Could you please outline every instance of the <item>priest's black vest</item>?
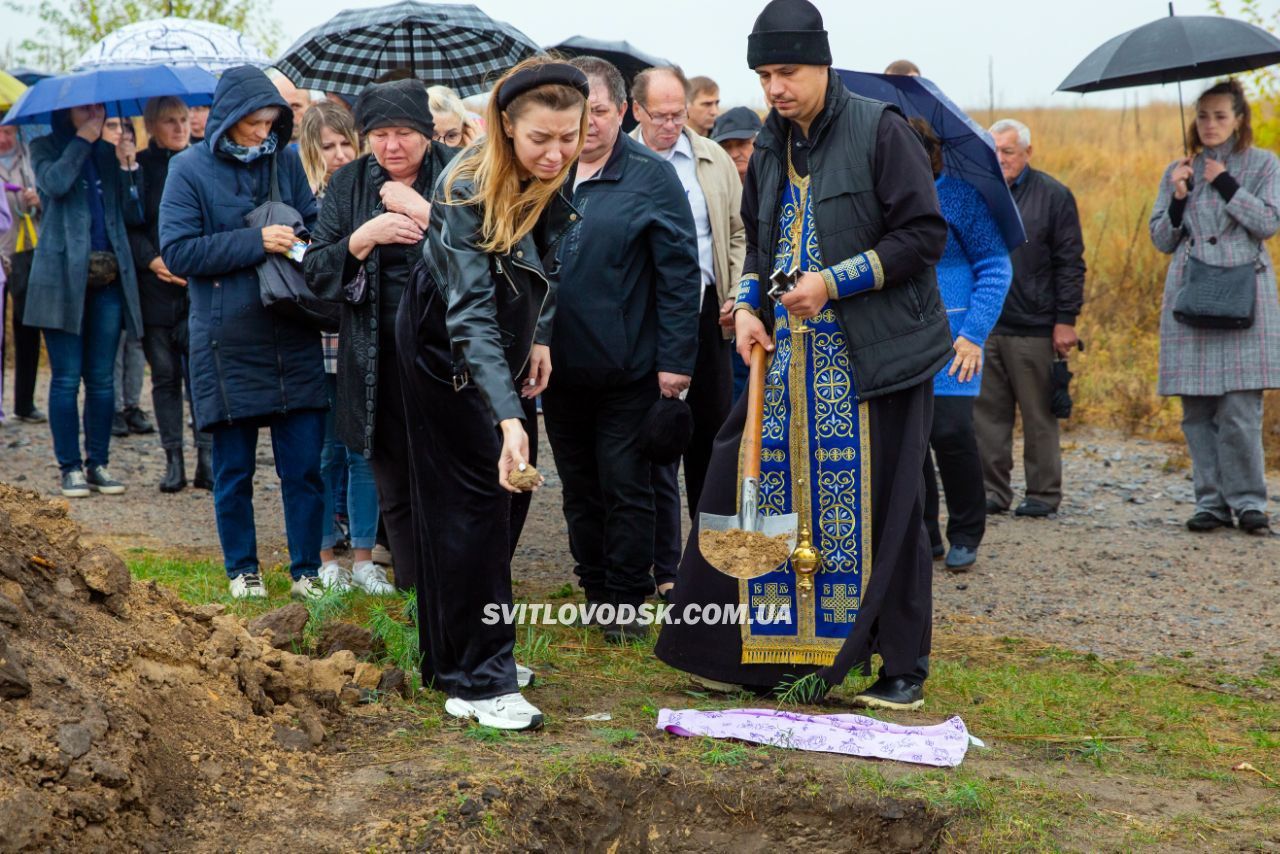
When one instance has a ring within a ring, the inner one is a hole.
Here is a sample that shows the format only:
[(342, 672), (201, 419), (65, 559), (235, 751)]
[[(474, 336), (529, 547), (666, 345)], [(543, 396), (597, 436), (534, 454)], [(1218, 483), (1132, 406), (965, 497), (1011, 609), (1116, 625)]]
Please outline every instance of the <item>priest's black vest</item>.
[[(860, 401), (870, 399), (930, 381), (954, 356), (949, 324), (939, 292), (933, 267), (907, 280), (834, 302), (837, 318), (847, 339), (854, 382)], [(878, 124), (887, 104), (855, 96), (839, 84), (828, 89), (830, 117), (823, 127), (817, 127), (809, 154), (810, 189), (823, 264), (833, 265), (874, 247), (885, 233), (884, 215), (874, 189), (873, 170)], [(778, 208), (787, 179), (786, 142), (774, 132), (777, 122), (767, 122), (756, 141), (756, 167), (759, 190), (757, 260), (764, 291), (773, 268), (778, 238)]]

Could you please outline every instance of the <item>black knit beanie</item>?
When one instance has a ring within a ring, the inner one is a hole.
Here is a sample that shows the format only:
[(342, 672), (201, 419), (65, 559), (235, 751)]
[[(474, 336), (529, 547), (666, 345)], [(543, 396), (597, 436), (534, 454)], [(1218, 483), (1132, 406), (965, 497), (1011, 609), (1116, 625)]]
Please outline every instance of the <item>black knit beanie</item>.
[(817, 65), (831, 66), (832, 59), (827, 32), (824, 28), (821, 12), (808, 0), (771, 0), (758, 17), (748, 38), (748, 66), (753, 69), (763, 65), (784, 64)]
[(355, 102), (353, 113), (357, 128), (362, 135), (378, 128), (389, 127), (410, 127), (430, 139), (435, 131), (427, 90), (422, 81), (415, 78), (371, 84), (365, 87)]

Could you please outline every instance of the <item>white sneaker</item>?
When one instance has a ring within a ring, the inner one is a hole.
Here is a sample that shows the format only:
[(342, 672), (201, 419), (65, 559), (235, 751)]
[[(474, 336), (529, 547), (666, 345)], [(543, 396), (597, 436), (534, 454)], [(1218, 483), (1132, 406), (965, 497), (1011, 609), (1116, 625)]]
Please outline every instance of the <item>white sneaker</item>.
[(516, 666), (517, 682), (518, 688), (523, 689), (530, 687), (535, 681), (536, 677), (533, 670), (517, 663)]
[(299, 599), (316, 599), (320, 598), (324, 595), (325, 591), (318, 577), (308, 576), (302, 576), (293, 582), (291, 589), (291, 597)]
[(475, 719), (481, 725), (504, 730), (527, 730), (541, 727), (543, 720), (541, 711), (524, 699), (520, 693), (516, 692), (491, 699), (467, 701), (456, 697), (448, 699), (445, 705), (445, 712), (457, 718)]
[(395, 593), (395, 586), (387, 581), (384, 568), (371, 561), (362, 561), (355, 563), (352, 574), (352, 583), (357, 587), (372, 595), (390, 595)]
[(351, 590), (351, 573), (335, 561), (322, 565), (318, 574), (320, 584), (327, 590), (339, 592), (347, 592)]
[(267, 592), (258, 573), (245, 573), (229, 580), (230, 594), (234, 599), (255, 598), (267, 598)]

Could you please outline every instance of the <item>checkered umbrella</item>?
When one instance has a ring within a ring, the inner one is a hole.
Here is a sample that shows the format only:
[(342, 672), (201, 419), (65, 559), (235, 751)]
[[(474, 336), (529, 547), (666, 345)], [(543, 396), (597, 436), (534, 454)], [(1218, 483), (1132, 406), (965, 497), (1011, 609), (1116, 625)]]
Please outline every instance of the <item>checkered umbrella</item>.
[(345, 11), (305, 34), (287, 50), (274, 65), (298, 87), (355, 96), (367, 85), (387, 72), (406, 68), (429, 85), (442, 84), (453, 88), (462, 98), (485, 92), (504, 71), (525, 58), (541, 52), (537, 44), (512, 26), (492, 19), (475, 6), (406, 1), (378, 8)]

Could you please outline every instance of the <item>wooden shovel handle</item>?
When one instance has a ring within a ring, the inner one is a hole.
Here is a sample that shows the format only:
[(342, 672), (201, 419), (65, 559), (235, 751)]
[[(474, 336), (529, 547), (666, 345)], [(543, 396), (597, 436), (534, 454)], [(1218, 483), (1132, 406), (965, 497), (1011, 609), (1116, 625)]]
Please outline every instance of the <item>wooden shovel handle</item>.
[(760, 475), (762, 441), (763, 397), (767, 355), (765, 350), (759, 343), (752, 346), (750, 361), (750, 370), (747, 394), (747, 410), (742, 441), (743, 463), (743, 477), (758, 479)]

